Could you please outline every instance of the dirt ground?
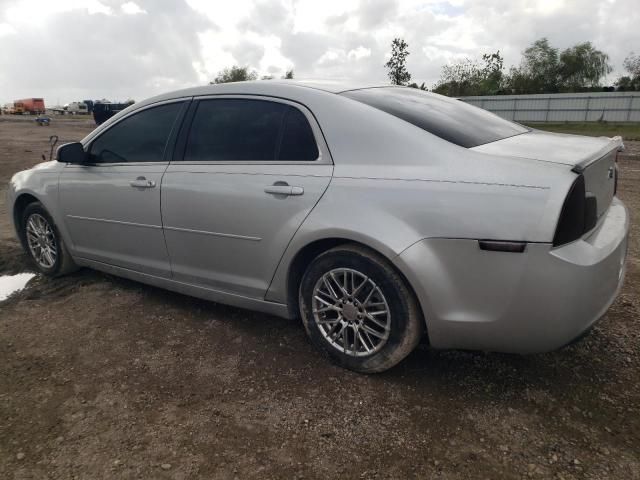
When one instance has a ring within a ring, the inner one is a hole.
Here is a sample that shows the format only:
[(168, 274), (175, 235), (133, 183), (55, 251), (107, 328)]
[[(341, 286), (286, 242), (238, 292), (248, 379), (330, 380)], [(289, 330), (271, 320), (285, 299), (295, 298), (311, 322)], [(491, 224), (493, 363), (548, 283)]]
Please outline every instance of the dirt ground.
[[(333, 366), (315, 352), (298, 323), (186, 297), (87, 270), (54, 281), (36, 276), (25, 289), (0, 305), (0, 479), (363, 478), (433, 478), (454, 479), (475, 478), (640, 479), (640, 143), (630, 143), (621, 164), (620, 194), (632, 213), (632, 228), (627, 280), (620, 297), (590, 335), (578, 344), (551, 354), (526, 356), (431, 350), (423, 345), (398, 367), (381, 375), (363, 376)], [(80, 139), (92, 129), (91, 122), (83, 119), (55, 120), (50, 128), (26, 122), (0, 119), (0, 275), (30, 270), (8, 224), (4, 193), (11, 174), (37, 163), (51, 133), (65, 141)]]

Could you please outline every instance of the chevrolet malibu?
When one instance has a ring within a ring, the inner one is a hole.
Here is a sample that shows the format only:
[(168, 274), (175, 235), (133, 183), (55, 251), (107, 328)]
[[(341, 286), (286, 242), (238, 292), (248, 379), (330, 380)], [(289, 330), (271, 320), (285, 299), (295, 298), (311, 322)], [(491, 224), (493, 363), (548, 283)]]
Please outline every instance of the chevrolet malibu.
[(628, 212), (616, 195), (618, 138), (596, 138), (546, 133), (521, 126), (456, 100), (410, 88), (264, 81), (206, 86), (162, 95), (133, 105), (100, 126), (80, 142), (63, 145), (57, 150), (57, 159), (18, 173), (10, 181), (9, 204), (17, 235), (39, 271), (55, 277), (85, 266), (197, 297), (290, 318), (300, 317), (312, 342), (334, 362), (360, 372), (381, 372), (399, 363), (424, 337), (432, 347), (528, 353), (558, 349), (584, 334), (614, 301), (623, 279), (628, 230)]

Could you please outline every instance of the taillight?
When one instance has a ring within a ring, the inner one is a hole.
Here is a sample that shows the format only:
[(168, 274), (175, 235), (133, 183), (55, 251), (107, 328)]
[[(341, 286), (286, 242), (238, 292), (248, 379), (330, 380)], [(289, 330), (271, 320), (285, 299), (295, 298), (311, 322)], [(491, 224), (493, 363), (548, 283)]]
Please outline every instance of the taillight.
[(573, 184), (564, 202), (556, 230), (553, 241), (553, 246), (559, 246), (571, 242), (580, 238), (585, 231), (586, 206), (587, 202), (586, 200), (585, 183), (583, 175), (579, 175)]

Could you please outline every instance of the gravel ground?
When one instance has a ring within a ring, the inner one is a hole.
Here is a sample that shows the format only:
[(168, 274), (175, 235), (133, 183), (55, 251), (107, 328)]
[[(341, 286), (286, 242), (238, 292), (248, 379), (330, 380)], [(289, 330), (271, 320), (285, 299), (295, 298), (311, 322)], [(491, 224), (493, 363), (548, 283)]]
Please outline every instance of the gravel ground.
[[(397, 368), (378, 376), (361, 376), (330, 365), (314, 351), (298, 323), (186, 297), (87, 270), (53, 281), (37, 276), (26, 289), (0, 304), (0, 479), (259, 478), (475, 478), (640, 479), (640, 227), (640, 143), (630, 142), (621, 166), (620, 194), (632, 213), (632, 227), (627, 281), (619, 298), (590, 335), (575, 345), (550, 354), (527, 356), (431, 350), (423, 345)], [(29, 270), (7, 221), (4, 186), (14, 172), (37, 163), (51, 133), (66, 141), (82, 138), (92, 128), (89, 120), (55, 119), (52, 127), (38, 127), (27, 121), (4, 121), (0, 118), (0, 275)]]

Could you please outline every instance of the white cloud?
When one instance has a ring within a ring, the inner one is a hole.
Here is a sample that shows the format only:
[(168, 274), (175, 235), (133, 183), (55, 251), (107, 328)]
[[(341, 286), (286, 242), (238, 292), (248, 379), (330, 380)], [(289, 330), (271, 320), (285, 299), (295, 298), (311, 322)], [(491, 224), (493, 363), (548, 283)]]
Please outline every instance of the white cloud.
[[(0, 103), (14, 97), (48, 95), (67, 103), (80, 95), (142, 98), (173, 88), (210, 81), (221, 69), (237, 64), (249, 66), (260, 74), (278, 76), (292, 67), (297, 78), (342, 78), (371, 82), (386, 82), (385, 64), (393, 37), (402, 36), (409, 44), (408, 68), (414, 80), (431, 86), (437, 81), (443, 64), (465, 57), (478, 58), (484, 53), (500, 50), (508, 67), (519, 62), (522, 50), (545, 35), (555, 47), (564, 48), (583, 41), (590, 41), (609, 54), (615, 70), (610, 77), (611, 82), (622, 72), (622, 59), (640, 44), (640, 11), (636, 0), (252, 0), (215, 1), (201, 0), (0, 0), (0, 35), (2, 42), (0, 61), (0, 94), (8, 95)], [(47, 68), (47, 83), (26, 74), (25, 55)]]
[(53, 16), (60, 13), (75, 10), (85, 10), (89, 15), (100, 14), (112, 15), (113, 11), (110, 7), (97, 0), (31, 0), (11, 1), (9, 0), (5, 15), (6, 20), (11, 24), (26, 28), (40, 27)]
[(139, 7), (136, 3), (130, 1), (123, 4), (120, 7), (123, 13), (130, 15), (141, 14), (146, 14), (147, 12)]
[(351, 50), (347, 53), (347, 57), (351, 60), (357, 60), (371, 56), (371, 49), (363, 47), (364, 46), (360, 46), (356, 48)]
[(0, 23), (0, 37), (7, 35), (17, 34), (17, 30), (10, 24), (6, 23)]

